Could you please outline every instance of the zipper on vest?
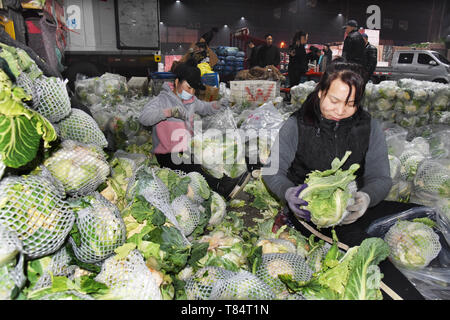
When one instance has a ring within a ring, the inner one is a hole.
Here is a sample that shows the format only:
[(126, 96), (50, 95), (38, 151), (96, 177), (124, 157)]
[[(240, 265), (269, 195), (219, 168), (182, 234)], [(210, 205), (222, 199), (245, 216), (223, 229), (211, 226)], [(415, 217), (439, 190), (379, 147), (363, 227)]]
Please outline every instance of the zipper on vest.
[(337, 135), (337, 131), (339, 126), (339, 122), (336, 122), (334, 129), (333, 128), (334, 133), (334, 137), (335, 141), (334, 140), (335, 148), (335, 157), (338, 157), (338, 152)]

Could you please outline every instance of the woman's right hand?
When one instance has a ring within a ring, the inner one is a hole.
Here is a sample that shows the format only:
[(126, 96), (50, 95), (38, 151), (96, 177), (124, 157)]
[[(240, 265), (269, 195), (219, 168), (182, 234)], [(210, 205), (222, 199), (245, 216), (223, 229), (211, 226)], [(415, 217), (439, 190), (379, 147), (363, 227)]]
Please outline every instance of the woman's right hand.
[(188, 117), (187, 112), (184, 108), (177, 106), (176, 107), (164, 109), (163, 112), (165, 117), (168, 118), (172, 117), (184, 120), (187, 120)]
[(295, 187), (288, 188), (285, 193), (285, 199), (289, 207), (296, 217), (308, 221), (310, 221), (311, 217), (311, 215), (310, 211), (304, 209), (300, 209), (300, 206), (307, 206), (308, 202), (300, 198), (299, 199), (299, 195), (308, 185), (306, 184), (302, 184), (302, 185)]

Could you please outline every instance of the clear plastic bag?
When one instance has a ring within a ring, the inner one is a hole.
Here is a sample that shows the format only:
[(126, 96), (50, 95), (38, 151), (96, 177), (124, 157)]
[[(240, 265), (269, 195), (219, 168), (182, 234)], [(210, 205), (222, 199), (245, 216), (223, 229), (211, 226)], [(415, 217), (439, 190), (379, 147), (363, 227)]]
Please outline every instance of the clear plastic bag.
[[(409, 269), (399, 266), (396, 267), (415, 285), (417, 289), (426, 299), (435, 300), (448, 300), (450, 297), (450, 247), (444, 236), (448, 229), (443, 229), (443, 224), (437, 223), (437, 231), (434, 227), (433, 229), (438, 236), (441, 249), (437, 257), (430, 262), (427, 267), (419, 269)], [(436, 210), (429, 207), (422, 206), (412, 208), (402, 212), (375, 220), (366, 231), (370, 236), (379, 237), (383, 238), (394, 225), (400, 220), (406, 220), (411, 221), (416, 218), (428, 218), (434, 221), (439, 220)]]

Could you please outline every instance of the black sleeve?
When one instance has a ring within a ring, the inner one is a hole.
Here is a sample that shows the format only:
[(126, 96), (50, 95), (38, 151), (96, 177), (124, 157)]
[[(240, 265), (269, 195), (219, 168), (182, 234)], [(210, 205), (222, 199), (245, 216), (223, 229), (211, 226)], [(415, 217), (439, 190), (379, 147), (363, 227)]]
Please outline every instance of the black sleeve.
[(272, 65), (277, 66), (280, 64), (280, 52), (278, 48), (276, 46), (275, 48), (276, 50), (274, 60), (274, 64)]

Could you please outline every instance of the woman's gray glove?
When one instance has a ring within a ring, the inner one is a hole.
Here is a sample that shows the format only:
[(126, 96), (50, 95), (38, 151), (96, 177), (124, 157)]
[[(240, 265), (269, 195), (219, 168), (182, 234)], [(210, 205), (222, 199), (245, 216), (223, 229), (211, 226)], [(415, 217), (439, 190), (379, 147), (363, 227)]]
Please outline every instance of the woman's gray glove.
[(355, 193), (354, 198), (354, 204), (347, 207), (347, 209), (350, 213), (345, 217), (341, 223), (342, 224), (350, 224), (354, 222), (362, 216), (363, 216), (367, 209), (370, 203), (370, 197), (367, 193), (360, 191), (359, 191)]

